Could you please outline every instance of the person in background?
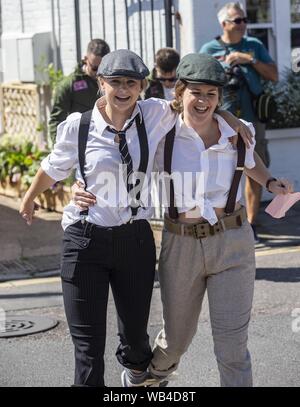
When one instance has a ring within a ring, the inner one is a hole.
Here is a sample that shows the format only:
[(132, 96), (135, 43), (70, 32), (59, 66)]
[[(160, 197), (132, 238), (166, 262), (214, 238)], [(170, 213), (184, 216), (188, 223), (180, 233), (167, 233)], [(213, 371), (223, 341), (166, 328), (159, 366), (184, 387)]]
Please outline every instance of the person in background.
[(57, 126), (66, 119), (69, 114), (76, 112), (82, 113), (91, 109), (92, 109), (98, 97), (98, 93), (99, 89), (96, 78), (97, 71), (103, 57), (110, 52), (110, 47), (103, 39), (93, 39), (88, 43), (87, 52), (82, 61), (78, 64), (73, 73), (68, 76), (60, 83), (55, 91), (54, 100), (49, 122), (50, 137), (53, 144), (56, 142), (56, 136)]
[(180, 55), (175, 49), (171, 48), (162, 48), (158, 50), (155, 56), (155, 66), (151, 73), (150, 77), (148, 78), (149, 82), (149, 86), (145, 93), (145, 99), (153, 97), (164, 99), (170, 101), (174, 99), (175, 94), (174, 92), (176, 80), (176, 69), (179, 63), (180, 59)]
[[(263, 91), (262, 80), (278, 81), (278, 75), (277, 67), (262, 42), (254, 37), (245, 36), (247, 25), (247, 18), (243, 6), (238, 2), (231, 2), (224, 5), (220, 10), (218, 14), (218, 18), (223, 30), (223, 34), (202, 46), (199, 53), (206, 53), (214, 56), (221, 62), (227, 73), (229, 78), (229, 82), (224, 88), (224, 102), (223, 109), (228, 110), (239, 117), (253, 123), (255, 129), (256, 139), (256, 145), (255, 150), (268, 168), (269, 165), (269, 157), (267, 149), (267, 142), (265, 138), (265, 125), (259, 121), (255, 113), (253, 99)], [(259, 243), (255, 224), (260, 204), (262, 189), (258, 183), (246, 176), (245, 193), (248, 220), (252, 227), (256, 243)]]

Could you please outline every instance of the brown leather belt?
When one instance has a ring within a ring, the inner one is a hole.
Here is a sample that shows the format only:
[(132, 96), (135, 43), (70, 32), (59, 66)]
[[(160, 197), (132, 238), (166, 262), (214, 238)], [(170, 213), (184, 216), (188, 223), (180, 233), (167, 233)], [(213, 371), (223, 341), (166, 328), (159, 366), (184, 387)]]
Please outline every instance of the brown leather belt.
[(175, 220), (175, 221), (166, 216), (165, 215), (164, 223), (166, 230), (172, 233), (183, 236), (191, 236), (196, 239), (200, 239), (212, 236), (218, 233), (223, 232), (228, 229), (235, 229), (241, 227), (247, 216), (245, 207), (242, 207), (231, 215), (220, 218), (218, 222), (214, 225), (210, 225), (207, 221), (200, 223), (190, 225), (181, 223)]

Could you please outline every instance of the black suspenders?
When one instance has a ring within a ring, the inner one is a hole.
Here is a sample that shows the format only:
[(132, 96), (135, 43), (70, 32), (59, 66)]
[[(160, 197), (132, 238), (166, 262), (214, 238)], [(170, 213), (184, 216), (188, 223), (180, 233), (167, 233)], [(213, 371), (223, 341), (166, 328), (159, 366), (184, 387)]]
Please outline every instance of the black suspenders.
[[(147, 171), (148, 164), (149, 158), (149, 151), (148, 140), (144, 121), (143, 114), (136, 116), (135, 120), (139, 139), (140, 149), (140, 163), (138, 171), (140, 176), (143, 174), (146, 175)], [(140, 206), (139, 205), (135, 207), (131, 207), (132, 215), (133, 217), (137, 215), (138, 210)], [(144, 179), (141, 180), (142, 184), (137, 194), (136, 199), (138, 202), (140, 199), (141, 191)], [(140, 180), (137, 180), (136, 186), (140, 185)]]
[[(78, 154), (80, 171), (85, 184), (84, 188), (86, 189), (87, 185), (84, 168), (85, 164), (85, 154), (90, 125), (92, 113), (92, 109), (88, 111), (83, 113), (81, 117), (79, 130), (78, 137)], [(85, 210), (80, 212), (80, 215), (83, 221), (88, 214), (88, 209)]]
[[(238, 133), (237, 153), (238, 151), (237, 166), (233, 178), (227, 201), (226, 206), (224, 211), (226, 215), (231, 215), (234, 211), (238, 189), (241, 178), (244, 168), (246, 149), (245, 144), (239, 133)], [(172, 171), (171, 165), (172, 161), (172, 157), (175, 135), (175, 125), (171, 130), (166, 136), (164, 152), (164, 171), (169, 175), (171, 175)], [(170, 219), (177, 219), (179, 215), (178, 216), (178, 211), (175, 205), (174, 184), (171, 176), (170, 179), (166, 186), (167, 197), (170, 197), (168, 210)]]
[[(85, 190), (87, 186), (84, 167), (85, 165), (85, 154), (91, 119), (92, 114), (92, 110), (84, 112), (81, 117), (78, 136), (78, 154), (80, 171), (85, 184)], [(149, 151), (148, 140), (145, 126), (143, 116), (142, 114), (136, 116), (135, 120), (139, 139), (140, 147), (140, 163), (138, 171), (140, 174), (146, 174), (148, 165), (149, 157)], [(138, 212), (140, 205), (131, 207), (132, 217), (136, 216)], [(84, 219), (88, 214), (88, 209), (80, 212), (80, 216)], [(140, 187), (136, 197), (136, 201), (140, 201), (140, 193), (141, 189)], [(139, 179), (136, 186), (139, 185), (140, 181)], [(142, 182), (143, 185), (143, 179)]]

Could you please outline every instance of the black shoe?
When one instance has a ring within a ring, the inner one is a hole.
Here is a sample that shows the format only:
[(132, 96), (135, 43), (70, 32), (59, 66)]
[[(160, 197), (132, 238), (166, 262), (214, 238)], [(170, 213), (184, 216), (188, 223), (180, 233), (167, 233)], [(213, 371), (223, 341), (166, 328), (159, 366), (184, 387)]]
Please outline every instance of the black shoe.
[(256, 226), (255, 224), (251, 224), (252, 230), (253, 230), (254, 240), (255, 244), (260, 244), (261, 242), (261, 241), (257, 234), (256, 230)]

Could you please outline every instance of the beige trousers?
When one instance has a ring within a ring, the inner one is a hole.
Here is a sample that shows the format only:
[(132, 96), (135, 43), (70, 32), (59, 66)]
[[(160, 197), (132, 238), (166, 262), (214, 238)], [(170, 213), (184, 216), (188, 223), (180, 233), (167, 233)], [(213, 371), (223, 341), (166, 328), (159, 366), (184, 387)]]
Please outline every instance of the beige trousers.
[(159, 276), (163, 309), (164, 327), (156, 338), (153, 358), (149, 368), (154, 375), (166, 376), (177, 369), (181, 356), (186, 352), (197, 330), (199, 316), (204, 295), (207, 290), (215, 356), (217, 360), (222, 386), (252, 386), (252, 375), (250, 355), (247, 348), (248, 330), (252, 304), (255, 275), (255, 259), (253, 233), (247, 220), (240, 228), (227, 230), (214, 236), (210, 236), (201, 240), (197, 240), (192, 237), (175, 235), (165, 230), (163, 231), (162, 246), (159, 264)]

